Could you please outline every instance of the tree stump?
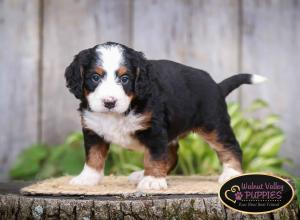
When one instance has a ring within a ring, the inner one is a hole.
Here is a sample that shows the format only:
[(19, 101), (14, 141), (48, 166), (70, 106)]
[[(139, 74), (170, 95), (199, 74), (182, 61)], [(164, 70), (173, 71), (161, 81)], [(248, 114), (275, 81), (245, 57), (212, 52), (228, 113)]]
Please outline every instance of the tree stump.
[(70, 196), (20, 195), (20, 188), (30, 184), (25, 182), (14, 182), (12, 183), (4, 183), (0, 184), (0, 219), (86, 219), (148, 219), (201, 219), (205, 220), (210, 219), (287, 219), (299, 219), (299, 211), (296, 198), (286, 207), (275, 212), (264, 214), (253, 215), (240, 213), (232, 210), (226, 207), (219, 201), (217, 193), (209, 194), (184, 194), (162, 195), (147, 195), (142, 193), (129, 196), (116, 195), (112, 196), (102, 195), (104, 196)]

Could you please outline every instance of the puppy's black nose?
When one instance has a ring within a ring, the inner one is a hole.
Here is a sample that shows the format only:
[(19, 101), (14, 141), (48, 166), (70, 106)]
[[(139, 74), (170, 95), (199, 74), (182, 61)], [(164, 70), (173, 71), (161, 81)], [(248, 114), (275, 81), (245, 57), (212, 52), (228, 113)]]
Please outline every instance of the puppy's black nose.
[(111, 100), (104, 100), (103, 103), (104, 101), (104, 106), (109, 109), (110, 109), (114, 108), (116, 104), (116, 100), (109, 99)]

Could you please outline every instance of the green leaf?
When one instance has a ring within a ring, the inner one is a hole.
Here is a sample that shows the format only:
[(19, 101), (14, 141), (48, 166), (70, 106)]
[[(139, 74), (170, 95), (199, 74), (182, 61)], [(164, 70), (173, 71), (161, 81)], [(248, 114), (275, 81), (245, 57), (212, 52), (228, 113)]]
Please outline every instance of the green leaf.
[(280, 149), (280, 147), (284, 140), (284, 136), (282, 135), (278, 135), (273, 137), (268, 140), (267, 141), (261, 148), (258, 153), (258, 154), (262, 156), (269, 157), (277, 155)]
[(227, 105), (229, 115), (232, 117), (237, 113), (238, 113), (240, 109), (240, 105), (237, 103), (229, 103), (228, 106)]
[(32, 146), (24, 150), (22, 154), (22, 157), (30, 159), (37, 161), (39, 161), (47, 157), (48, 149), (43, 145), (32, 145)]
[(238, 139), (241, 145), (243, 145), (251, 138), (252, 130), (251, 128), (247, 127), (243, 128), (245, 129), (241, 129), (241, 132), (239, 136), (238, 135)]
[(43, 159), (45, 159), (48, 153), (48, 148), (43, 145), (32, 145), (32, 146), (22, 151), (21, 155), (18, 157), (16, 161), (12, 167), (10, 171), (10, 176), (15, 179), (29, 179), (35, 176), (39, 169), (40, 164)]
[(62, 175), (62, 173), (59, 173), (56, 166), (54, 165), (56, 164), (51, 163), (47, 162), (49, 163), (44, 164), (39, 171), (36, 176), (37, 179), (44, 179), (52, 177), (57, 175), (58, 174)]
[(74, 145), (74, 143), (76, 147), (77, 146), (79, 145), (80, 148), (83, 137), (82, 133), (76, 133), (78, 132), (71, 134), (67, 137), (67, 138), (65, 142), (66, 145)]
[(39, 165), (38, 161), (32, 160), (33, 161), (25, 160), (19, 160), (21, 161), (17, 161), (15, 165), (11, 168), (10, 172), (10, 176), (14, 179), (23, 179), (25, 180), (33, 178), (37, 173), (39, 169)]
[(296, 190), (296, 195), (298, 203), (298, 207), (300, 208), (300, 178), (298, 177), (293, 177), (293, 180), (295, 184)]
[(74, 175), (79, 173), (82, 169), (84, 164), (84, 152), (82, 148), (81, 149), (71, 148), (73, 147), (68, 147), (65, 152), (65, 154), (58, 163), (61, 169), (64, 174)]
[(247, 110), (250, 112), (252, 112), (265, 108), (269, 107), (268, 106), (267, 102), (264, 102), (266, 101), (259, 99), (257, 99), (253, 101), (250, 106)]
[(55, 164), (56, 163), (58, 163), (67, 152), (65, 151), (67, 151), (67, 147), (64, 145), (58, 145), (60, 146), (55, 146), (51, 148), (50, 154), (48, 158), (49, 162), (51, 162)]
[(264, 122), (266, 126), (271, 125), (273, 125), (279, 122), (280, 117), (279, 116), (275, 114), (270, 114), (272, 115), (267, 116), (264, 121)]
[(243, 118), (243, 114), (239, 112), (240, 113), (237, 113), (235, 117), (231, 118), (231, 126), (234, 128), (240, 124), (238, 123), (241, 123), (244, 119)]

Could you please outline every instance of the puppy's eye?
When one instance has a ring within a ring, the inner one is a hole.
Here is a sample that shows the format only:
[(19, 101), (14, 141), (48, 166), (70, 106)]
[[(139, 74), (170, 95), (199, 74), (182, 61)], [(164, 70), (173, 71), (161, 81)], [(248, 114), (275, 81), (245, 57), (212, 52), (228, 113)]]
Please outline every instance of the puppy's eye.
[(92, 80), (97, 83), (100, 81), (100, 76), (97, 74), (93, 74), (92, 76)]
[(124, 85), (128, 83), (129, 81), (129, 77), (127, 75), (123, 75), (120, 79), (121, 83)]

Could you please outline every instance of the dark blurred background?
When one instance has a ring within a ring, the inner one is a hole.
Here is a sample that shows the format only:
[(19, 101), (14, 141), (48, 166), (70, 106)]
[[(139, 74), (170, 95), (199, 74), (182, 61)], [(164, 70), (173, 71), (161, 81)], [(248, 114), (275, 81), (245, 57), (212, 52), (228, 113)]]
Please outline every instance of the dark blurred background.
[(295, 175), (300, 175), (300, 144), (298, 140), (300, 128), (300, 76), (299, 72), (300, 52), (300, 0), (254, 0), (248, 1), (228, 0), (78, 0), (0, 0), (0, 123), (1, 127), (0, 140), (0, 180), (6, 179), (9, 168), (21, 150), (32, 143), (41, 142), (49, 144), (62, 143), (68, 133), (80, 130), (80, 119), (77, 111), (78, 103), (65, 87), (64, 69), (72, 60), (73, 56), (81, 50), (106, 41), (117, 41), (144, 52), (147, 58), (158, 59), (169, 59), (207, 70), (217, 82), (240, 71), (264, 75), (270, 79), (266, 84), (254, 86), (245, 86), (232, 94), (228, 100), (238, 102), (243, 106), (248, 105), (253, 99), (262, 98), (270, 104), (271, 110), (281, 116), (280, 125), (288, 136), (280, 153), (294, 160), (296, 165), (290, 169)]

